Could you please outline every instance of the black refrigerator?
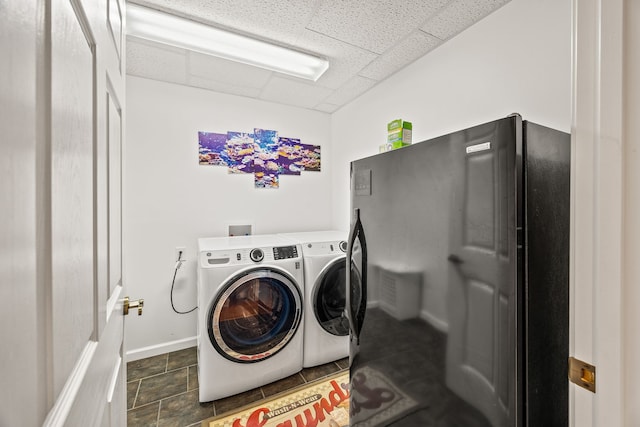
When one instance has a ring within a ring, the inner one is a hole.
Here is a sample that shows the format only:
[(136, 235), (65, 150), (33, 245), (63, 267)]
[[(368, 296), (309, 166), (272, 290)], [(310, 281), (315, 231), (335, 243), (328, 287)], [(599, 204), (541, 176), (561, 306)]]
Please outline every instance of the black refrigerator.
[(521, 427), (568, 426), (568, 352), (570, 135), (524, 120), (516, 114), (507, 117), (351, 163), (351, 226), (347, 257), (350, 263), (346, 309), (351, 328), (350, 387), (351, 426)]

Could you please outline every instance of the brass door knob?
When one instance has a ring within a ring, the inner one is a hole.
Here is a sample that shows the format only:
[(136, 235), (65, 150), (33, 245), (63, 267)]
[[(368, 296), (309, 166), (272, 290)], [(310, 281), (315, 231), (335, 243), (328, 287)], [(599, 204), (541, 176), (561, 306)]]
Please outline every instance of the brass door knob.
[(138, 308), (138, 315), (142, 315), (142, 312), (144, 304), (144, 300), (140, 299), (135, 301), (130, 301), (129, 297), (127, 295), (124, 299), (123, 310), (123, 314), (128, 316), (129, 312), (129, 308)]

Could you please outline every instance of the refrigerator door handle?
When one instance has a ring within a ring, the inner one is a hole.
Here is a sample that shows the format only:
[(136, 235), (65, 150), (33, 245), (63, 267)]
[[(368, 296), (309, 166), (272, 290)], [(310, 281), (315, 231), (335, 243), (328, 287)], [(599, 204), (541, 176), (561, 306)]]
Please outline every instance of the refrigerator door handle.
[[(359, 338), (363, 323), (366, 309), (367, 295), (367, 249), (364, 231), (360, 218), (360, 209), (355, 209), (355, 221), (349, 235), (346, 259), (347, 259), (346, 284), (347, 288), (345, 309), (350, 328), (358, 346), (359, 344)], [(357, 238), (360, 244), (362, 262), (360, 274), (360, 283), (352, 283), (352, 276), (351, 272), (353, 267), (353, 248)], [(357, 309), (354, 310), (353, 302), (351, 300), (353, 296), (359, 294), (360, 300)], [(360, 292), (355, 292), (354, 286), (360, 286)]]

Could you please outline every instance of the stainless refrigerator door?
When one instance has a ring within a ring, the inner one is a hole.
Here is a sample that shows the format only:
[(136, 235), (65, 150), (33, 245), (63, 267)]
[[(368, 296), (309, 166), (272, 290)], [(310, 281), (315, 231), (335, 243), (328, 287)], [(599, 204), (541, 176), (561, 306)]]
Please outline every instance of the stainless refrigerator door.
[(518, 356), (519, 341), (518, 284), (521, 275), (517, 238), (522, 216), (518, 211), (521, 174), (522, 127), (520, 116), (514, 116), (351, 163), (352, 207), (358, 214), (354, 223), (366, 237), (367, 281), (365, 310), (355, 336), (357, 345), (351, 356), (351, 425), (384, 426), (388, 425), (427, 426), (513, 427), (521, 425), (518, 402), (523, 400), (518, 385), (521, 366)]

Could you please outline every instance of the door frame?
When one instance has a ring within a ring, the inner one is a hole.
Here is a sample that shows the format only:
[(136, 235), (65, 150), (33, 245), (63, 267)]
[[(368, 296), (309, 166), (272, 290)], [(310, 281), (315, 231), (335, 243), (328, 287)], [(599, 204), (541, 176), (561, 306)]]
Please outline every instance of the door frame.
[(633, 369), (633, 362), (640, 359), (640, 341), (634, 326), (640, 323), (637, 307), (640, 303), (640, 267), (634, 256), (640, 253), (640, 176), (636, 170), (639, 162), (638, 143), (640, 132), (637, 118), (640, 113), (640, 92), (637, 79), (640, 71), (640, 56), (637, 51), (640, 38), (640, 31), (634, 27), (640, 17), (640, 4), (632, 0), (572, 0), (572, 138), (570, 296), (570, 355), (596, 366), (596, 394), (574, 385), (570, 386), (570, 425), (583, 427), (626, 426), (640, 424), (640, 409), (636, 404), (640, 396), (640, 373)]

